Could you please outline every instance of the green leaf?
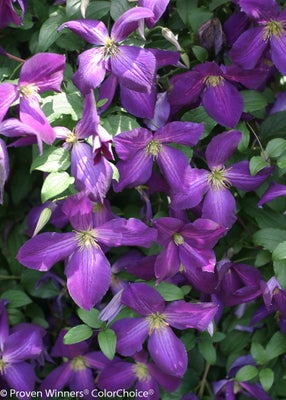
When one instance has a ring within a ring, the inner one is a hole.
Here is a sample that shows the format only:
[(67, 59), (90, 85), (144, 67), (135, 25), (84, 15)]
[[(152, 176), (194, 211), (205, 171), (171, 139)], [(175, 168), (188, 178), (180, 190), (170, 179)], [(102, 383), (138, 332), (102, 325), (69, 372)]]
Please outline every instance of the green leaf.
[(88, 339), (92, 336), (93, 333), (91, 328), (85, 324), (81, 324), (74, 327), (68, 330), (68, 331), (64, 336), (63, 341), (66, 345), (78, 343)]
[(63, 93), (59, 93), (52, 96), (49, 96), (43, 99), (43, 104), (42, 108), (49, 122), (51, 123), (59, 119), (64, 115), (70, 115), (73, 121), (77, 121), (81, 118), (82, 108), (82, 99), (79, 93), (75, 92), (76, 93), (68, 93), (70, 94)]
[(32, 301), (28, 295), (24, 292), (20, 290), (18, 290), (10, 289), (1, 294), (1, 299), (5, 299), (9, 301), (8, 306), (12, 308), (16, 308), (24, 306), (28, 304), (32, 303)]
[(52, 279), (42, 281), (40, 286), (37, 285), (39, 281), (43, 276), (42, 272), (32, 270), (25, 268), (22, 273), (21, 278), (21, 282), (24, 288), (31, 296), (46, 299), (58, 296), (60, 289), (56, 287)]
[(51, 146), (45, 149), (42, 155), (38, 155), (33, 161), (31, 167), (31, 171), (35, 170), (39, 170), (45, 172), (58, 172), (66, 170), (70, 165), (70, 155), (68, 151), (63, 148), (56, 148)]
[(250, 172), (252, 176), (256, 175), (257, 173), (267, 166), (269, 166), (269, 164), (263, 157), (259, 156), (255, 156), (250, 159), (249, 166)]
[(116, 346), (116, 340), (117, 340), (115, 332), (111, 329), (107, 329), (98, 333), (98, 340), (99, 346), (101, 350), (106, 357), (111, 360), (114, 358)]
[(286, 335), (281, 333), (278, 331), (272, 336), (265, 349), (268, 356), (268, 360), (271, 360), (277, 357), (286, 352)]
[(254, 378), (258, 375), (258, 371), (256, 367), (251, 365), (247, 365), (243, 367), (237, 372), (235, 379), (240, 382), (244, 381), (248, 381)]
[(94, 19), (98, 20), (100, 19), (110, 12), (110, 9), (112, 2), (108, 1), (96, 1), (90, 3), (86, 13), (86, 17), (89, 19)]
[(140, 127), (138, 123), (135, 118), (122, 113), (123, 114), (110, 115), (106, 118), (101, 118), (101, 122), (105, 129), (113, 136), (114, 136), (124, 131), (128, 131)]
[(262, 365), (263, 365), (268, 362), (268, 356), (264, 348), (260, 343), (254, 342), (251, 345), (251, 354), (257, 364)]
[(199, 351), (207, 362), (212, 365), (215, 364), (216, 360), (216, 352), (215, 348), (212, 343), (210, 339), (203, 339), (199, 342), (198, 347)]
[(272, 251), (283, 241), (286, 240), (286, 230), (277, 229), (273, 228), (264, 228), (254, 233), (253, 238), (253, 242), (258, 245), (262, 246), (265, 249)]
[(286, 122), (285, 113), (286, 112), (282, 111), (271, 115), (264, 120), (260, 127), (260, 130), (261, 136), (267, 137), (276, 136), (285, 136), (286, 132)]
[(50, 219), (52, 212), (50, 208), (48, 207), (47, 207), (42, 210), (37, 222), (36, 226), (33, 233), (33, 236), (37, 235), (42, 228), (47, 224)]
[(70, 185), (74, 183), (74, 178), (70, 176), (67, 172), (51, 172), (47, 177), (44, 182), (41, 192), (41, 199), (43, 203), (48, 200), (57, 197), (61, 194), (66, 190), (67, 190)]
[(243, 111), (247, 113), (251, 113), (265, 108), (267, 105), (267, 100), (265, 96), (260, 92), (253, 90), (244, 90), (239, 92), (243, 98), (244, 102), (244, 107)]
[(226, 3), (228, 3), (228, 0), (212, 0), (210, 4), (209, 9), (212, 11), (218, 7)]
[(197, 2), (196, 0), (192, 1), (188, 0), (177, 0), (176, 3), (177, 10), (180, 17), (186, 26), (188, 23), (188, 17), (192, 12), (194, 8), (197, 8)]
[(284, 258), (283, 260), (275, 261), (273, 263), (273, 267), (275, 275), (279, 282), (282, 288), (286, 290), (286, 261)]
[(265, 391), (268, 391), (271, 387), (273, 385), (274, 379), (274, 373), (270, 368), (266, 368), (259, 371), (259, 379), (262, 386)]
[(117, 0), (115, 1), (111, 1), (110, 14), (114, 21), (118, 19), (124, 12), (131, 8), (132, 8), (132, 3), (131, 3), (127, 0)]
[(87, 325), (92, 328), (100, 328), (105, 323), (102, 321), (98, 319), (100, 313), (98, 310), (94, 309), (92, 309), (89, 311), (82, 309), (78, 309), (77, 312), (78, 315), (81, 320)]
[(187, 112), (182, 116), (181, 120), (191, 122), (204, 123), (204, 129), (203, 134), (201, 138), (205, 138), (212, 130), (217, 124), (217, 122), (212, 119), (206, 112), (204, 108), (201, 106)]
[(286, 151), (286, 140), (281, 138), (277, 138), (269, 141), (265, 149), (270, 158), (277, 158), (282, 155), (283, 152)]
[(200, 46), (196, 45), (194, 45), (193, 47), (192, 45), (192, 50), (196, 58), (201, 62), (205, 62), (207, 60), (208, 56), (208, 51), (204, 48)]
[(56, 40), (59, 36), (60, 35), (57, 30), (60, 25), (65, 21), (66, 17), (64, 11), (60, 8), (59, 8), (54, 12), (50, 15), (50, 16), (42, 25), (39, 32), (38, 44), (37, 48), (37, 52), (43, 52), (47, 50)]
[(112, 168), (113, 172), (112, 179), (116, 181), (117, 182), (119, 182), (120, 178), (120, 174), (118, 169), (115, 164), (114, 164), (111, 162), (109, 163)]
[(184, 294), (182, 290), (177, 286), (176, 285), (165, 282), (161, 282), (157, 287), (156, 285), (156, 289), (162, 296), (166, 301), (171, 301), (180, 300), (184, 298)]
[(286, 259), (286, 241), (282, 242), (274, 249), (272, 256), (273, 260), (279, 260)]
[(201, 25), (205, 22), (213, 17), (213, 14), (205, 8), (201, 6), (201, 7), (196, 8), (192, 8), (191, 12), (188, 16), (188, 24), (192, 29), (195, 32), (197, 32)]

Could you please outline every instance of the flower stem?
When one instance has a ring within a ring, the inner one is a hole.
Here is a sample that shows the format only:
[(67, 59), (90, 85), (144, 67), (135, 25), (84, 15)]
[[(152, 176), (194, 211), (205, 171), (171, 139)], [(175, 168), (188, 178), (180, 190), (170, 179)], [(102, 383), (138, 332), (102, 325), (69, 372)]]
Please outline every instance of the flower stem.
[(206, 365), (203, 376), (201, 381), (200, 386), (198, 393), (198, 397), (201, 399), (204, 393), (205, 388), (207, 381), (207, 376), (211, 365), (210, 363), (206, 363)]

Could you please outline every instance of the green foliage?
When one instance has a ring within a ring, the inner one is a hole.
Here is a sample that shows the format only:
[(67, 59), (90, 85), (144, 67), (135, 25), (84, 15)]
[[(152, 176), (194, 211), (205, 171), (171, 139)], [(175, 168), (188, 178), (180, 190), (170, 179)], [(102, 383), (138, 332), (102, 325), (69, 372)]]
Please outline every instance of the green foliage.
[(92, 336), (92, 329), (88, 326), (84, 324), (81, 324), (69, 329), (67, 333), (64, 336), (63, 340), (64, 344), (68, 345), (78, 343), (84, 341), (88, 339)]

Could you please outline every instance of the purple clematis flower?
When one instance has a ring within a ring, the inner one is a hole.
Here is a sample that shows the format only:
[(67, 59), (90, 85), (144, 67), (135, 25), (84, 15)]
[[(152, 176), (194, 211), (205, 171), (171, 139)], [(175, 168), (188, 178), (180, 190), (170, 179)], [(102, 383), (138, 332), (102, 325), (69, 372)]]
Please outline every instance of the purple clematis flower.
[(9, 175), (9, 158), (5, 142), (1, 139), (0, 140), (0, 204), (3, 204), (4, 190), (4, 185)]
[(265, 0), (258, 2), (255, 0), (240, 0), (239, 4), (242, 10), (247, 16), (256, 21), (256, 26), (252, 27), (241, 34), (232, 47), (229, 54), (233, 62), (248, 70), (253, 69), (259, 62), (264, 54), (269, 51), (271, 60), (280, 72), (284, 75), (286, 74), (286, 63), (285, 59), (286, 53), (286, 9), (279, 13), (279, 7), (275, 0)]
[(36, 380), (36, 376), (34, 372), (34, 367), (26, 361), (36, 359), (41, 355), (43, 348), (42, 337), (43, 329), (32, 324), (21, 324), (17, 325), (9, 332), (8, 316), (3, 299), (0, 303), (0, 358), (1, 356), (0, 366), (1, 378), (12, 388), (19, 391), (29, 391), (34, 390)]
[(93, 203), (86, 197), (80, 194), (67, 199), (63, 209), (69, 219), (74, 231), (66, 233), (46, 232), (33, 237), (20, 248), (17, 258), (22, 264), (29, 268), (41, 271), (47, 271), (56, 263), (61, 260), (66, 260), (65, 273), (67, 277), (67, 287), (70, 295), (81, 308), (90, 309), (101, 300), (109, 288), (111, 277), (110, 265), (101, 247), (102, 245), (111, 246), (134, 245), (149, 247), (156, 239), (157, 234), (155, 229), (150, 228), (137, 219), (130, 219), (116, 218), (104, 223), (100, 226), (94, 226), (93, 213), (92, 215)]
[(223, 126), (230, 127), (235, 127), (241, 117), (243, 110), (243, 100), (241, 95), (235, 85), (235, 83), (240, 83), (250, 89), (258, 89), (267, 77), (268, 70), (260, 68), (250, 73), (246, 73), (233, 66), (226, 67), (222, 65), (220, 66), (214, 62), (208, 62), (195, 66), (191, 71), (181, 74), (173, 76), (170, 80), (170, 88), (169, 101), (172, 107), (179, 108), (188, 105), (196, 104), (200, 99), (206, 111), (214, 120)]
[(142, 350), (142, 346), (148, 335), (148, 350), (156, 366), (160, 368), (164, 373), (178, 377), (182, 377), (186, 370), (188, 361), (186, 349), (183, 344), (176, 336), (170, 327), (181, 329), (193, 328), (201, 330), (205, 330), (211, 322), (217, 310), (217, 306), (212, 303), (188, 303), (182, 300), (173, 302), (166, 306), (164, 299), (156, 290), (143, 283), (132, 283), (123, 292), (121, 299), (122, 303), (137, 312), (142, 317), (136, 318), (124, 318), (115, 322), (112, 327), (117, 336), (117, 343), (116, 348), (119, 353), (125, 356), (131, 356), (137, 352)]
[(158, 21), (165, 11), (168, 5), (170, 0), (138, 0), (138, 6), (147, 8), (151, 9), (154, 15), (152, 17), (146, 18), (145, 17), (145, 22), (148, 28), (151, 29)]
[[(63, 79), (63, 73), (65, 66), (65, 56), (52, 53), (38, 53), (25, 62), (21, 70), (19, 80), (17, 85), (9, 83), (4, 83), (0, 84), (0, 122), (2, 121), (11, 105), (15, 100), (19, 99), (20, 105), (20, 121), (27, 126), (31, 125), (37, 133), (31, 132), (37, 135), (38, 140), (50, 144), (55, 140), (55, 133), (49, 123), (40, 106), (38, 95), (46, 91), (51, 90), (59, 92), (61, 89), (61, 83)], [(17, 128), (13, 119), (14, 127), (16, 130)], [(21, 123), (19, 123), (19, 129), (21, 129)]]
[(225, 232), (225, 228), (220, 226), (215, 222), (205, 219), (198, 219), (191, 224), (176, 218), (164, 217), (153, 220), (153, 225), (158, 229), (158, 243), (163, 246), (163, 249), (157, 257), (155, 264), (155, 274), (158, 281), (159, 282), (168, 277), (173, 277), (178, 271), (185, 272), (187, 276), (189, 271), (199, 269), (203, 271), (214, 272), (214, 268), (216, 260), (215, 255), (212, 249), (218, 240)]
[[(2, 29), (6, 27), (11, 23), (15, 25), (21, 25), (24, 16), (26, 5), (26, 1), (24, 0), (1, 0), (0, 5), (0, 29)], [(20, 7), (21, 11), (21, 15), (19, 16), (13, 5), (16, 1)]]
[(262, 205), (278, 197), (285, 196), (286, 196), (286, 186), (281, 184), (275, 183), (277, 182), (272, 182), (269, 186), (265, 193), (262, 196), (258, 204), (259, 207), (262, 207)]
[[(63, 362), (49, 373), (41, 384), (41, 391), (46, 395), (53, 390), (60, 390), (65, 387), (67, 387), (73, 391), (80, 391), (84, 392), (84, 389), (91, 391), (95, 389), (93, 370), (99, 371), (104, 368), (108, 360), (100, 351), (90, 351), (88, 343), (84, 341), (76, 344), (66, 345), (63, 342), (63, 338), (67, 331), (62, 329), (51, 352), (51, 357), (56, 357), (65, 358)], [(83, 398), (88, 399), (92, 398), (90, 394), (84, 395)]]
[[(160, 394), (159, 385), (169, 392), (173, 392), (181, 384), (181, 379), (173, 376), (168, 375), (160, 370), (156, 365), (148, 361), (148, 355), (146, 351), (141, 351), (133, 356), (135, 363), (119, 360), (113, 360), (111, 363), (107, 364), (100, 374), (97, 384), (100, 389), (112, 390), (125, 389), (129, 389), (135, 385), (134, 388), (138, 391), (144, 391), (149, 394), (144, 398), (151, 400), (160, 400)], [(137, 397), (138, 400), (141, 398)]]
[[(187, 122), (171, 122), (158, 129), (154, 134), (145, 128), (137, 128), (117, 135), (114, 139), (115, 148), (117, 153), (121, 160), (116, 164), (120, 174), (120, 179), (119, 183), (114, 183), (114, 189), (118, 192), (122, 190), (126, 187), (134, 187), (146, 183), (151, 176), (154, 162), (156, 160), (162, 173), (168, 184), (175, 188), (182, 184), (182, 176), (189, 163), (189, 159), (180, 151), (168, 145), (172, 142), (189, 146), (193, 146), (198, 142), (203, 130), (203, 124)], [(129, 173), (132, 169), (132, 174)]]
[(265, 167), (254, 176), (250, 174), (248, 161), (241, 161), (227, 167), (225, 163), (237, 147), (241, 139), (241, 132), (233, 129), (232, 131), (224, 132), (215, 136), (208, 145), (206, 151), (206, 159), (210, 171), (190, 168), (186, 170), (185, 185), (181, 192), (174, 193), (172, 197), (172, 207), (186, 208), (192, 208), (199, 204), (204, 197), (202, 208), (202, 218), (210, 219), (225, 227), (230, 228), (234, 223), (236, 219), (235, 215), (236, 207), (235, 200), (229, 189), (232, 186), (244, 191), (249, 191), (256, 190), (266, 179), (272, 172), (272, 167)]
[(61, 25), (58, 30), (60, 31), (65, 28), (69, 28), (88, 42), (96, 46), (80, 54), (78, 59), (79, 67), (73, 78), (74, 83), (80, 90), (84, 94), (97, 87), (102, 83), (106, 72), (111, 72), (120, 82), (126, 88), (140, 92), (151, 92), (155, 75), (156, 63), (155, 56), (149, 50), (134, 46), (127, 46), (121, 44), (139, 25), (144, 19), (154, 17), (153, 13), (150, 9), (142, 7), (134, 7), (121, 15), (115, 22), (109, 36), (107, 28), (102, 21), (86, 20), (70, 21)]

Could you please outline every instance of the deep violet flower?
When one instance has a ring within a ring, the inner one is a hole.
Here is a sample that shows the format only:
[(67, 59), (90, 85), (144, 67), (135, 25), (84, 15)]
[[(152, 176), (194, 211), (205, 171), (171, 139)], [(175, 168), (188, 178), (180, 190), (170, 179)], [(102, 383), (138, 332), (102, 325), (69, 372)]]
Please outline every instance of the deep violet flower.
[(186, 349), (183, 344), (177, 337), (172, 330), (170, 326), (177, 329), (181, 329), (193, 328), (201, 330), (205, 330), (211, 322), (217, 310), (217, 305), (210, 303), (188, 303), (182, 300), (166, 305), (162, 296), (154, 289), (143, 283), (132, 283), (123, 292), (121, 299), (122, 303), (137, 312), (142, 317), (134, 318), (124, 318), (115, 322), (111, 328), (116, 332), (117, 338), (116, 351), (123, 356), (131, 356), (142, 349), (143, 344), (148, 336), (148, 350), (156, 366), (167, 374), (178, 377), (182, 377), (186, 371), (188, 360)]
[(181, 192), (177, 191), (172, 197), (172, 207), (187, 208), (192, 208), (199, 204), (204, 197), (202, 208), (202, 218), (210, 219), (225, 227), (230, 228), (234, 223), (236, 219), (235, 213), (236, 209), (236, 203), (232, 194), (229, 189), (232, 186), (244, 191), (249, 191), (256, 190), (272, 172), (272, 167), (265, 167), (254, 176), (250, 174), (248, 161), (241, 161), (226, 167), (225, 164), (237, 147), (241, 139), (241, 132), (236, 130), (232, 130), (217, 135), (211, 140), (206, 150), (206, 160), (210, 171), (202, 169), (190, 168), (186, 170), (185, 185)]
[(116, 218), (104, 223), (100, 226), (94, 226), (93, 213), (92, 215), (93, 203), (86, 197), (80, 194), (67, 199), (63, 209), (69, 219), (74, 231), (66, 233), (46, 232), (33, 237), (24, 244), (20, 249), (17, 256), (18, 261), (29, 268), (41, 271), (47, 271), (56, 263), (61, 260), (66, 260), (65, 271), (67, 278), (67, 287), (70, 295), (81, 308), (89, 309), (102, 299), (109, 287), (111, 278), (111, 271), (109, 262), (102, 249), (101, 245), (110, 246), (135, 245), (149, 247), (156, 238), (157, 234), (154, 228), (150, 228), (140, 221), (133, 218), (126, 220), (122, 218)]
[(89, 90), (99, 86), (103, 80), (106, 72), (110, 72), (118, 78), (121, 84), (130, 89), (141, 92), (151, 92), (152, 87), (155, 75), (156, 61), (155, 57), (149, 50), (134, 46), (127, 46), (121, 44), (139, 25), (144, 19), (154, 17), (153, 13), (150, 9), (142, 7), (134, 7), (121, 15), (115, 22), (109, 36), (107, 28), (102, 21), (90, 20), (82, 20), (66, 22), (59, 27), (59, 31), (65, 28), (69, 28), (88, 42), (96, 46), (80, 54), (78, 58), (79, 67), (72, 80), (84, 95)]
[(4, 185), (9, 175), (9, 158), (5, 142), (1, 139), (0, 140), (0, 204), (3, 204), (4, 189)]
[(42, 338), (43, 330), (42, 328), (32, 324), (21, 324), (17, 325), (9, 332), (8, 316), (5, 308), (5, 304), (3, 300), (1, 300), (0, 305), (0, 366), (1, 378), (12, 388), (19, 391), (29, 391), (33, 390), (36, 382), (36, 376), (34, 372), (34, 367), (26, 361), (36, 359), (41, 355), (43, 348)]
[(216, 262), (215, 255), (212, 249), (218, 240), (225, 232), (225, 228), (210, 220), (204, 219), (198, 219), (191, 224), (176, 218), (164, 217), (153, 220), (153, 224), (158, 231), (158, 243), (163, 246), (163, 249), (157, 257), (155, 264), (155, 274), (158, 281), (159, 282), (168, 277), (171, 277), (180, 271), (188, 275), (188, 271), (198, 269), (210, 272), (214, 272), (214, 267)]
[(286, 196), (286, 186), (281, 184), (275, 183), (277, 182), (272, 182), (262, 196), (258, 203), (259, 208), (260, 207), (264, 204), (278, 197), (285, 196)]
[(148, 28), (151, 29), (156, 23), (163, 14), (165, 11), (168, 5), (170, 0), (138, 0), (138, 6), (147, 8), (151, 9), (154, 15), (152, 17), (146, 18), (145, 17), (145, 22)]
[(133, 356), (135, 362), (129, 362), (116, 359), (109, 363), (101, 372), (98, 379), (97, 384), (100, 389), (112, 390), (125, 389), (129, 389), (133, 387), (139, 391), (144, 391), (148, 392), (146, 399), (153, 400), (160, 400), (160, 386), (164, 388), (167, 392), (172, 392), (177, 389), (181, 382), (181, 379), (173, 376), (168, 375), (160, 370), (159, 368), (148, 360), (148, 352), (142, 351)]
[(279, 71), (284, 75), (286, 74), (286, 46), (286, 10), (284, 9), (279, 14), (279, 7), (275, 0), (265, 0), (258, 2), (255, 0), (240, 0), (239, 4), (243, 12), (249, 17), (255, 20), (257, 24), (244, 32), (238, 38), (233, 45), (229, 53), (231, 59), (235, 63), (248, 70), (254, 68), (261, 59), (264, 54), (269, 51), (270, 57), (272, 61)]
[[(26, 1), (24, 0), (1, 0), (0, 5), (0, 29), (2, 29), (6, 27), (11, 23), (15, 25), (21, 25), (24, 16)], [(20, 6), (21, 11), (21, 15), (18, 15), (18, 14), (14, 7), (13, 3), (15, 3), (16, 1), (19, 6)]]
[(232, 66), (227, 67), (222, 65), (220, 66), (214, 62), (205, 62), (207, 63), (197, 65), (190, 71), (174, 76), (170, 79), (170, 88), (169, 101), (172, 107), (179, 108), (188, 105), (195, 105), (200, 99), (206, 111), (215, 121), (224, 126), (234, 128), (238, 122), (242, 114), (243, 108), (243, 98), (234, 84), (239, 82), (248, 88), (255, 89), (259, 88), (266, 78), (268, 70), (260, 68), (250, 73), (245, 73), (236, 67)]
[(134, 187), (146, 183), (151, 176), (154, 162), (156, 160), (161, 172), (169, 185), (171, 185), (174, 189), (182, 184), (182, 178), (184, 171), (189, 165), (189, 160), (181, 151), (168, 145), (172, 142), (189, 146), (193, 146), (198, 142), (203, 130), (203, 124), (187, 122), (171, 122), (157, 130), (154, 134), (145, 128), (137, 128), (130, 131), (124, 132), (114, 137), (115, 148), (120, 160), (117, 165), (120, 175), (120, 179), (119, 183), (115, 182), (114, 187), (115, 191), (120, 191), (126, 187)]

